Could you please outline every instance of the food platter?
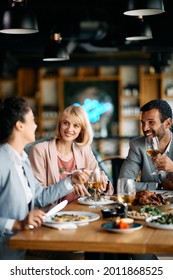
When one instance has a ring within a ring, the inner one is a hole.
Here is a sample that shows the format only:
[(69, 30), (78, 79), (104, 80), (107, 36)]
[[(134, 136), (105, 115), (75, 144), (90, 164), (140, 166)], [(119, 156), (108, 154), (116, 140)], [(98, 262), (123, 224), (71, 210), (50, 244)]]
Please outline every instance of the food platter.
[(173, 230), (173, 223), (171, 224), (161, 224), (156, 222), (152, 222), (161, 216), (154, 216), (152, 217), (148, 217), (146, 220), (146, 224), (150, 227), (154, 228), (161, 229)]
[(132, 210), (127, 212), (128, 217), (132, 218), (136, 220), (144, 220), (148, 217), (160, 215), (162, 215), (164, 212), (157, 208), (158, 207), (148, 205), (145, 205), (141, 206), (139, 210)]
[(128, 217), (133, 219), (136, 220), (144, 220), (148, 217), (141, 215), (139, 215), (137, 216), (129, 213), (133, 211), (128, 211), (127, 217), (128, 215)]
[(101, 225), (102, 229), (103, 229), (110, 232), (121, 233), (125, 234), (126, 233), (130, 233), (138, 230), (143, 228), (143, 225), (142, 225), (138, 223), (132, 223), (129, 228), (126, 228), (122, 229), (114, 227), (114, 222), (107, 222), (109, 223), (105, 223)]
[[(51, 216), (47, 218), (45, 222), (47, 223), (56, 224), (72, 223), (79, 224), (88, 223), (99, 219), (100, 217), (100, 215), (96, 213), (80, 211), (66, 211), (62, 212), (59, 212), (54, 215)], [(59, 221), (55, 219), (57, 218), (56, 217), (60, 218)], [(69, 220), (65, 219), (68, 215), (68, 219)]]
[(165, 212), (173, 211), (173, 192), (171, 191), (157, 190), (159, 191), (153, 190), (154, 191), (150, 190), (152, 191), (148, 191), (148, 193), (153, 193), (157, 194), (162, 195), (164, 201), (164, 205), (163, 203), (155, 204), (148, 204), (150, 203), (143, 204), (129, 205), (129, 207), (128, 207), (130, 211), (134, 210), (138, 211), (145, 205), (153, 206), (153, 207), (157, 208), (162, 211)]
[[(171, 203), (172, 204), (158, 205), (150, 205), (153, 206), (159, 209), (164, 212), (169, 212), (173, 211), (173, 204)], [(128, 207), (130, 211), (135, 210), (137, 211), (141, 209), (142, 206), (145, 206), (143, 205), (132, 205), (128, 206)]]
[[(158, 205), (147, 205), (149, 206), (153, 207), (152, 206), (158, 209), (163, 212), (169, 213), (173, 212), (173, 204), (171, 203), (172, 204)], [(143, 205), (132, 205), (128, 206), (128, 208), (130, 211), (137, 210), (135, 211), (140, 211), (141, 207), (145, 206)]]
[(97, 201), (95, 201), (90, 197), (84, 196), (86, 197), (82, 197), (78, 199), (78, 203), (86, 205), (104, 205), (113, 204), (117, 201), (111, 199), (111, 197), (107, 196), (105, 196), (101, 197), (101, 199)]

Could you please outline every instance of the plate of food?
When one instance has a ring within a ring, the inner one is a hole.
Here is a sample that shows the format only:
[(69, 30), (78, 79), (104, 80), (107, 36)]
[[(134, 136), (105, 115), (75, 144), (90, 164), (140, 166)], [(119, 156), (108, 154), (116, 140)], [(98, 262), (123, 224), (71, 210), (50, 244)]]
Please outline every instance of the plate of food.
[(127, 226), (129, 227), (120, 228), (119, 225), (118, 226), (116, 222), (110, 222), (106, 223), (103, 223), (101, 227), (105, 230), (110, 232), (121, 233), (125, 234), (126, 233), (130, 233), (138, 230), (143, 228), (143, 225), (142, 225), (138, 223), (131, 223)]
[(116, 201), (111, 198), (113, 197), (109, 196), (102, 196), (98, 197), (96, 201), (95, 202), (94, 197), (90, 196), (84, 196), (86, 197), (82, 197), (78, 199), (78, 203), (86, 205), (94, 205), (92, 204), (99, 205), (103, 205), (114, 204)]
[(146, 205), (153, 206), (160, 209), (162, 211), (173, 210), (173, 196), (172, 192), (159, 192), (155, 191), (141, 190), (143, 191), (138, 191), (136, 194), (134, 202), (129, 206), (129, 210), (136, 210), (138, 211), (142, 206)]
[(173, 214), (171, 213), (168, 214), (164, 213), (166, 214), (150, 217), (149, 216), (146, 220), (146, 224), (150, 227), (160, 229), (164, 229), (173, 230)]
[(58, 224), (67, 223), (72, 223), (79, 224), (91, 222), (99, 219), (100, 217), (100, 215), (96, 213), (80, 211), (65, 211), (63, 212), (58, 212), (54, 215), (51, 216), (47, 218), (45, 222), (48, 223)]
[(147, 205), (145, 205), (143, 206), (137, 210), (132, 210), (127, 212), (128, 217), (132, 218), (136, 220), (144, 220), (148, 217), (153, 216), (161, 215), (165, 212), (163, 212), (158, 208), (153, 206)]

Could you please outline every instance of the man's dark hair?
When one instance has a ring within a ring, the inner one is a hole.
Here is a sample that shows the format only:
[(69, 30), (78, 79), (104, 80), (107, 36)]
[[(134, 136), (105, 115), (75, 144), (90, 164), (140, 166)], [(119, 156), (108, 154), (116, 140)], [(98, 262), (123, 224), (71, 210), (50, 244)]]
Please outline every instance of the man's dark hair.
[(172, 111), (171, 107), (168, 103), (167, 101), (159, 99), (155, 99), (157, 100), (152, 100), (147, 103), (140, 108), (141, 113), (142, 112), (145, 112), (153, 109), (157, 109), (160, 113), (160, 117), (162, 124), (166, 119), (171, 118), (172, 120)]

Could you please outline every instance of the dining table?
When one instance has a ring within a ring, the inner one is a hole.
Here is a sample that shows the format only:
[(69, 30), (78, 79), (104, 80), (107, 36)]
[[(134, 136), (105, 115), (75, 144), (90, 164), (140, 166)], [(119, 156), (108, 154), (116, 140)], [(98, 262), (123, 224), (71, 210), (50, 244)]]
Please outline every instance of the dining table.
[[(31, 230), (24, 230), (19, 232), (10, 238), (9, 243), (9, 247), (17, 249), (37, 250), (66, 251), (103, 252), (108, 253), (127, 253), (146, 254), (150, 253), (155, 254), (169, 255), (173, 254), (173, 230), (168, 230), (149, 227), (145, 221), (136, 221), (144, 226), (140, 229), (132, 232), (124, 233), (111, 232), (104, 229), (102, 225), (109, 222), (112, 218), (103, 218), (101, 210), (96, 208), (92, 209), (87, 205), (81, 204), (77, 201), (74, 201), (59, 212), (70, 211), (78, 211), (91, 212), (99, 214), (99, 219), (90, 222), (76, 228), (68, 229), (57, 229), (42, 225), (40, 228), (35, 228)], [(113, 207), (112, 203), (111, 207)]]

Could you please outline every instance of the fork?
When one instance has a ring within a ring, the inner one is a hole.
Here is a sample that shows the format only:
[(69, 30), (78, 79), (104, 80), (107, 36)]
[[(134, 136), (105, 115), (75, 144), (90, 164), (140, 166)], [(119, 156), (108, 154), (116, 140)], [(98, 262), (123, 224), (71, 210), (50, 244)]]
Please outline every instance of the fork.
[[(68, 172), (64, 170), (62, 173), (67, 175), (71, 175), (76, 172), (82, 172), (82, 169), (78, 169), (76, 170), (71, 171), (73, 172)], [(88, 170), (88, 172), (93, 172), (93, 170)]]

